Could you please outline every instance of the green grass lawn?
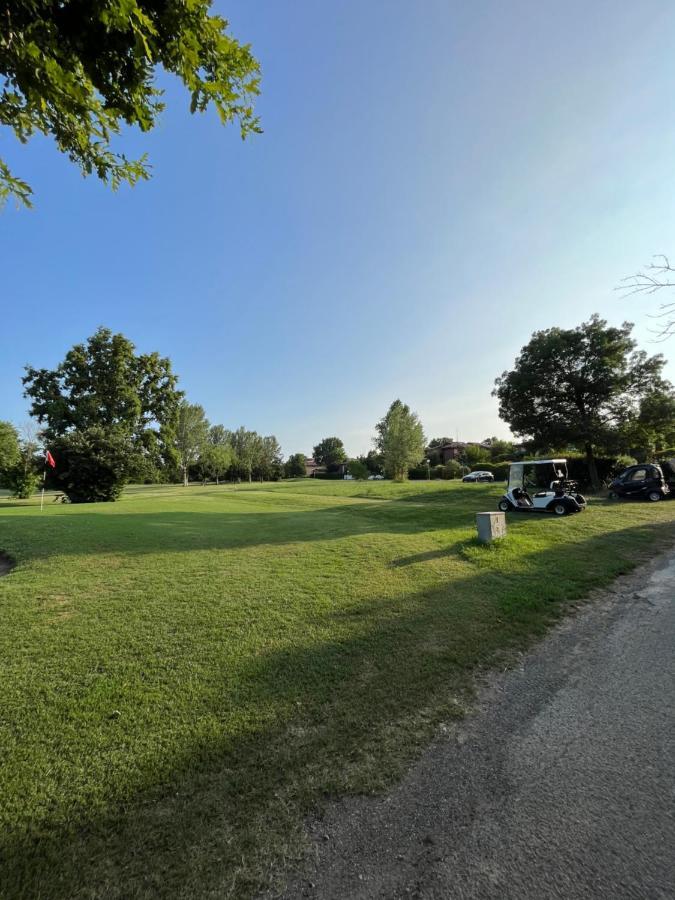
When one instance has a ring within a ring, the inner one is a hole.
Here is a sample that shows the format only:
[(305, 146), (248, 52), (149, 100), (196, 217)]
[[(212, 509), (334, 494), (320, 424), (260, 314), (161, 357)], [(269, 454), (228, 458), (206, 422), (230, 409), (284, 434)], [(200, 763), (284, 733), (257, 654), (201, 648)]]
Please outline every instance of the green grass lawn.
[(495, 508), (499, 485), (298, 482), (251, 487), (129, 488), (119, 503), (75, 506), (0, 501), (0, 545), (18, 564), (0, 584), (0, 895), (10, 898), (246, 897), (268, 877), (274, 866), (301, 849), (302, 816), (318, 803), (346, 792), (381, 790), (441, 723), (460, 713), (470, 698), (471, 670), (506, 658), (542, 631), (572, 602), (675, 539), (675, 503), (618, 505), (598, 500), (574, 518), (510, 516), (508, 538), (498, 546), (480, 547), (473, 539), (475, 511)]

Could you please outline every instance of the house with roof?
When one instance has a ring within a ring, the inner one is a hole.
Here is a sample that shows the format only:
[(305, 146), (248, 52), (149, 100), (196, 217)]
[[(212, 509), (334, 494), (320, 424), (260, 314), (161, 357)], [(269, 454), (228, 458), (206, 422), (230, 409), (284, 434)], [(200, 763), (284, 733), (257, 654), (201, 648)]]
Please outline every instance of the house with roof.
[[(314, 477), (327, 474), (328, 470), (326, 466), (318, 464), (313, 457), (305, 458), (305, 471), (306, 477)], [(349, 462), (344, 462), (331, 467), (331, 474), (343, 476), (347, 473)]]
[(326, 467), (318, 464), (312, 456), (305, 459), (305, 473), (306, 477), (313, 477), (317, 474), (326, 474)]
[(426, 449), (427, 454), (436, 454), (439, 458), (440, 463), (444, 465), (451, 460), (458, 460), (462, 458), (467, 447), (479, 447), (488, 451), (490, 450), (490, 444), (485, 442), (473, 442), (451, 441), (439, 446)]

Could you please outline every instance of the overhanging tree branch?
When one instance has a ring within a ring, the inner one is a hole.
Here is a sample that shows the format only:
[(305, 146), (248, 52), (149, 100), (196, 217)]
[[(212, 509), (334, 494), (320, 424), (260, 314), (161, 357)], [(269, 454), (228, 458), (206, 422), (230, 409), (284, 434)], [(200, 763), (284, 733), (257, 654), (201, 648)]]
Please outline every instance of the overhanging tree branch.
[[(623, 279), (616, 290), (622, 292), (626, 297), (641, 294), (651, 295), (664, 290), (675, 290), (675, 269), (665, 254), (658, 254), (653, 257), (657, 262), (647, 265), (643, 270)], [(663, 321), (659, 328), (648, 329), (655, 335), (654, 342), (662, 342), (675, 334), (675, 301), (669, 301), (660, 304), (658, 313), (649, 314), (649, 318)]]

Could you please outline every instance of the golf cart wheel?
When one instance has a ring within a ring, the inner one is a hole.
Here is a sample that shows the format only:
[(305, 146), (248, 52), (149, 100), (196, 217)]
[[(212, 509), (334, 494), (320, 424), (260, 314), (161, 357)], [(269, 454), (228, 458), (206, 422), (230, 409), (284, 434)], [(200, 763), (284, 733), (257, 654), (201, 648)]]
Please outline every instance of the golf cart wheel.
[(619, 496), (616, 492), (612, 491), (611, 490), (608, 494), (608, 499), (613, 500), (619, 500)]
[(511, 508), (511, 503), (505, 499), (501, 499), (498, 504), (498, 509), (503, 512), (508, 512)]
[(657, 502), (661, 500), (662, 496), (661, 492), (657, 491), (650, 491), (648, 495), (647, 494), (647, 499), (651, 502)]
[(556, 503), (553, 507), (553, 511), (555, 515), (559, 516), (563, 516), (567, 514), (568, 510), (567, 506), (562, 503)]

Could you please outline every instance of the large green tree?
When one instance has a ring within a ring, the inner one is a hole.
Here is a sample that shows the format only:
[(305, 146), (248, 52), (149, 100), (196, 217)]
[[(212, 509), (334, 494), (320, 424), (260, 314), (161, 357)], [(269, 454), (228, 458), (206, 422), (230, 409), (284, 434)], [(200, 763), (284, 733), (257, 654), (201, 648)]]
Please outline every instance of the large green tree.
[(260, 460), (262, 455), (262, 438), (257, 432), (248, 430), (242, 426), (232, 433), (232, 445), (235, 456), (235, 465), (241, 475), (243, 475), (250, 483), (252, 480), (252, 475)]
[(391, 405), (385, 416), (376, 426), (377, 435), (375, 442), (377, 450), (382, 454), (386, 474), (396, 480), (404, 480), (407, 476), (409, 468), (419, 463), (424, 457), (426, 447), (423, 427), (417, 414), (411, 411), (408, 405), (397, 399)]
[(209, 430), (208, 439), (208, 443), (218, 446), (231, 446), (232, 442), (232, 433), (221, 424), (211, 425)]
[(665, 361), (661, 355), (649, 357), (644, 351), (638, 351), (631, 335), (633, 326), (629, 323), (613, 328), (596, 315), (574, 329), (553, 328), (535, 333), (516, 359), (514, 368), (497, 379), (494, 394), (498, 398), (500, 415), (515, 434), (531, 440), (535, 448), (576, 447), (585, 452), (591, 483), (597, 490), (599, 481), (595, 459), (597, 451), (621, 444), (640, 412), (641, 403), (656, 386), (662, 384), (661, 373)]
[[(128, 125), (146, 132), (153, 128), (164, 106), (156, 75), (160, 69), (177, 76), (189, 92), (191, 112), (203, 112), (212, 104), (222, 122), (238, 121), (242, 137), (261, 130), (251, 104), (259, 91), (259, 66), (248, 47), (227, 33), (228, 21), (211, 13), (210, 0), (4, 0), (0, 13), (0, 122), (23, 144), (37, 133), (52, 137), (59, 148), (87, 175), (94, 174), (115, 188), (122, 182), (133, 184), (150, 174), (145, 157), (130, 159), (113, 147), (113, 139)], [(0, 159), (0, 202), (12, 195), (19, 201), (30, 206), (31, 188)]]
[(217, 484), (234, 465), (236, 459), (232, 443), (232, 433), (221, 424), (211, 425), (208, 433), (206, 443), (200, 452), (199, 463), (203, 478), (211, 477), (215, 479)]
[(197, 404), (191, 404), (184, 400), (179, 404), (175, 436), (175, 445), (184, 486), (188, 487), (190, 467), (195, 464), (208, 442), (210, 425), (205, 415), (203, 407)]
[(629, 449), (630, 453), (640, 461), (645, 461), (651, 458), (668, 457), (675, 457), (675, 392), (670, 384), (659, 380), (642, 399), (636, 416), (626, 424), (622, 450)]
[(278, 441), (274, 435), (262, 437), (259, 447), (259, 454), (256, 466), (256, 473), (261, 480), (278, 480), (282, 472), (282, 463), (283, 459), (281, 447)]
[(18, 461), (20, 453), (19, 446), (19, 441), (17, 431), (11, 423), (6, 421), (0, 421), (0, 473), (12, 466)]
[(344, 445), (341, 439), (333, 436), (325, 438), (316, 445), (313, 449), (314, 458), (317, 464), (325, 466), (330, 469), (348, 460)]
[(286, 477), (306, 476), (306, 456), (302, 453), (296, 453), (289, 456), (284, 465), (284, 473)]
[(59, 436), (51, 444), (56, 464), (56, 480), (72, 503), (91, 502), (107, 502), (117, 500), (132, 471), (136, 458), (127, 433), (119, 428), (103, 428), (95, 425)]
[(214, 478), (218, 485), (221, 478), (224, 477), (232, 465), (234, 456), (231, 446), (227, 444), (212, 443), (209, 439), (201, 447), (197, 464), (201, 474), (202, 479), (205, 483), (208, 478)]
[(129, 452), (158, 465), (166, 463), (172, 456), (172, 442), (178, 405), (183, 394), (176, 389), (177, 377), (173, 374), (170, 360), (153, 353), (136, 355), (133, 343), (121, 334), (113, 334), (109, 329), (101, 328), (84, 344), (76, 344), (54, 370), (27, 367), (23, 382), (26, 396), (32, 400), (31, 413), (43, 427), (43, 438), (48, 444), (60, 436), (93, 428), (116, 434), (116, 440), (124, 438), (129, 440)]
[(10, 490), (12, 496), (22, 499), (27, 499), (33, 494), (39, 479), (36, 455), (37, 451), (37, 443), (29, 437), (24, 437), (20, 440), (17, 431), (11, 423), (0, 420), (0, 485)]

